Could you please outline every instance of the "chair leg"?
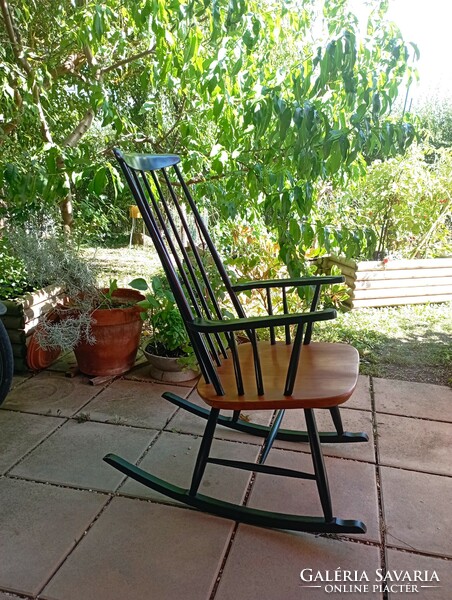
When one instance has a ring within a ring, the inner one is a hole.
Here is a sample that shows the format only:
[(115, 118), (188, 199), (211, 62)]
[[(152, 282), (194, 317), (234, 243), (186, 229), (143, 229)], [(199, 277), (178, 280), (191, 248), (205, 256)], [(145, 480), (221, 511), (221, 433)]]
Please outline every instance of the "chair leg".
[(235, 410), (237, 411), (233, 411), (233, 415), (231, 419), (231, 421), (235, 423), (239, 420), (241, 412), (240, 410)]
[(316, 423), (313, 409), (306, 409), (304, 410), (311, 451), (313, 466), (319, 495), (325, 519), (327, 523), (333, 520), (333, 516), (331, 499), (326, 471)]
[(336, 406), (329, 409), (338, 436), (343, 436), (344, 432), (340, 411), (338, 406)]
[(196, 495), (204, 473), (209, 455), (218, 418), (220, 411), (217, 409), (212, 408), (206, 425), (193, 473), (192, 480), (189, 492), (190, 497)]
[(274, 421), (264, 442), (261, 455), (259, 461), (260, 464), (264, 464), (267, 457), (273, 445), (274, 441), (277, 437), (278, 431), (283, 418), (285, 413), (285, 409), (280, 409), (282, 410), (277, 411)]

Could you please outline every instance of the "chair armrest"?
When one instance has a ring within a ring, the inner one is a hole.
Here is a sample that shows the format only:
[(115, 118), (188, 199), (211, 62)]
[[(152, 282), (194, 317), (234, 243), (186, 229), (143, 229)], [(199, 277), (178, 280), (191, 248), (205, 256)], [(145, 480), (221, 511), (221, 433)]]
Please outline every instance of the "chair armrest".
[(317, 276), (288, 279), (263, 280), (259, 281), (250, 281), (232, 285), (234, 291), (239, 292), (255, 289), (270, 288), (295, 287), (319, 285), (342, 283), (346, 280), (343, 276), (340, 275), (336, 276)]
[(334, 309), (329, 308), (324, 310), (309, 312), (266, 316), (221, 320), (210, 320), (197, 318), (192, 321), (187, 323), (188, 328), (199, 333), (216, 333), (237, 331), (244, 330), (254, 330), (262, 328), (292, 325), (293, 324), (299, 324), (312, 323), (318, 321), (324, 321), (333, 319), (338, 315)]

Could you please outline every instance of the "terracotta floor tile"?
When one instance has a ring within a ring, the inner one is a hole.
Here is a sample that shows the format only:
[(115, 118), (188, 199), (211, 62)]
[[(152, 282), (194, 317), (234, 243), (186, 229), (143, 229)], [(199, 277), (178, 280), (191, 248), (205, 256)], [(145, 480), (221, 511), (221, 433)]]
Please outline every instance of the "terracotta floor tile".
[[(207, 407), (190, 386), (160, 384), (146, 380), (145, 365), (103, 387), (92, 387), (82, 375), (71, 379), (63, 377), (71, 358), (69, 354), (44, 373), (15, 377), (15, 387), (0, 410), (0, 473), (9, 472), (0, 481), (0, 600), (12, 600), (11, 593), (34, 596), (49, 582), (41, 599), (55, 600), (209, 600), (219, 574), (221, 578), (214, 600), (302, 600), (362, 598), (382, 599), (379, 593), (328, 592), (318, 588), (304, 588), (299, 574), (303, 568), (375, 572), (380, 566), (379, 516), (372, 435), (369, 377), (360, 376), (357, 391), (341, 410), (345, 429), (370, 433), (370, 443), (323, 445), (335, 513), (339, 517), (360, 519), (367, 523), (368, 533), (352, 540), (268, 530), (240, 525), (229, 548), (234, 523), (182, 507), (127, 478), (101, 460), (107, 452), (113, 452), (135, 463), (145, 454), (140, 465), (153, 474), (187, 488), (206, 421), (182, 411), (160, 396), (167, 390)], [(451, 445), (452, 390), (439, 386), (374, 378), (383, 507), (386, 523), (388, 569), (437, 570), (441, 587), (425, 589), (425, 600), (449, 600), (452, 581), (452, 551), (450, 532), (450, 507), (452, 503), (452, 476), (448, 449)], [(315, 482), (257, 475), (248, 505), (272, 510), (322, 515)], [(239, 503), (249, 480), (249, 472), (208, 465), (201, 493)], [(254, 461), (263, 439), (218, 427), (212, 455)], [(312, 471), (309, 445), (276, 442), (267, 462)], [(37, 483), (41, 481), (119, 493), (83, 538), (84, 533), (108, 499), (109, 495)], [(305, 429), (302, 411), (287, 411), (283, 427)], [(269, 424), (271, 411), (248, 412), (246, 416), (256, 423)], [(318, 429), (332, 429), (328, 411), (317, 410)], [(219, 572), (225, 552), (230, 550), (223, 573)], [(402, 594), (392, 594), (388, 600), (394, 600)]]
[(46, 588), (41, 597), (50, 600), (178, 600), (208, 600), (232, 531), (232, 523), (189, 510), (164, 505), (117, 497), (108, 507)]
[(90, 400), (101, 391), (101, 388), (90, 385), (85, 377), (68, 378), (62, 373), (44, 371), (21, 384), (9, 394), (2, 407), (6, 409), (47, 415), (48, 414), (59, 416), (71, 416), (80, 409)]
[(389, 413), (435, 420), (452, 422), (452, 388), (430, 384), (374, 378), (375, 402), (377, 412)]
[(353, 408), (361, 410), (366, 410), (371, 411), (372, 408), (371, 403), (370, 389), (369, 376), (359, 375), (358, 380), (357, 386), (354, 392), (351, 397), (343, 406), (345, 408)]
[[(375, 454), (371, 413), (367, 411), (357, 410), (352, 410), (345, 408), (341, 408), (341, 414), (344, 430), (354, 432), (366, 432), (369, 438), (368, 442), (333, 444), (323, 444), (322, 448), (325, 456), (333, 456), (349, 458), (375, 463)], [(304, 414), (302, 410), (287, 410), (282, 424), (282, 428), (304, 430), (306, 429)], [(329, 410), (319, 409), (315, 411), (316, 420), (319, 431), (335, 431)], [(297, 443), (281, 441), (276, 440), (274, 446), (297, 451), (310, 452), (308, 443)]]
[[(356, 536), (361, 540), (380, 541), (378, 502), (376, 490), (375, 467), (370, 464), (330, 457), (326, 457), (325, 462), (330, 485), (334, 516), (346, 519), (362, 520), (367, 525), (367, 533)], [(315, 481), (258, 474), (252, 490), (249, 505), (256, 508), (313, 516), (323, 515)], [(301, 470), (312, 473), (313, 469), (310, 455), (306, 454), (275, 449), (270, 454), (266, 464), (271, 464), (292, 469)]]
[(24, 594), (37, 594), (85, 531), (107, 500), (107, 496), (86, 492), (5, 478), (0, 481), (0, 529), (1, 533), (0, 556), (0, 585), (2, 589)]
[(378, 426), (378, 442), (380, 463), (384, 465), (402, 467), (415, 470), (448, 475), (452, 475), (452, 462), (451, 458), (452, 440), (452, 424), (383, 414), (377, 414)]
[(452, 478), (386, 467), (381, 468), (383, 506), (387, 532), (387, 541), (388, 545), (430, 554), (452, 557), (452, 539), (450, 535), (450, 515), (452, 503)]
[[(388, 571), (400, 571), (407, 572), (411, 578), (414, 578), (414, 571), (421, 571), (423, 579), (428, 581), (418, 582), (411, 583), (417, 586), (418, 592), (412, 592), (412, 597), (417, 597), (422, 600), (449, 600), (451, 596), (452, 584), (452, 561), (415, 554), (392, 549), (388, 549), (387, 554), (387, 567)], [(393, 600), (400, 597), (401, 593), (397, 591), (397, 587), (395, 587), (392, 594), (389, 594), (389, 598)], [(438, 583), (434, 577), (430, 582), (434, 571), (438, 577), (439, 581)], [(439, 586), (426, 588), (427, 584), (429, 586)]]
[(32, 373), (30, 372), (24, 372), (22, 373), (15, 373), (12, 380), (11, 389), (13, 389), (17, 387), (32, 377)]
[(148, 430), (89, 422), (78, 423), (71, 420), (44, 442), (22, 462), (11, 471), (12, 475), (35, 480), (104, 491), (114, 491), (125, 477), (120, 472), (105, 463), (102, 459), (109, 452), (113, 452), (133, 462), (143, 453), (157, 433)]
[(35, 415), (4, 410), (0, 412), (0, 474), (4, 473), (12, 466), (23, 456), (37, 445), (41, 441), (62, 423), (65, 419)]
[[(139, 466), (156, 476), (162, 478), (171, 483), (185, 488), (190, 487), (191, 478), (201, 440), (187, 435), (163, 432)], [(231, 502), (240, 503), (244, 496), (250, 477), (250, 473), (246, 471), (223, 467), (216, 465), (208, 465), (200, 489), (200, 493)], [(214, 440), (210, 456), (222, 458), (228, 458), (254, 462), (260, 449), (255, 445), (235, 443), (221, 440)], [(129, 478), (121, 488), (119, 492), (127, 495), (150, 498), (160, 501), (177, 504), (178, 503), (140, 484)]]
[(178, 408), (161, 397), (165, 391), (172, 391), (184, 397), (188, 391), (184, 388), (177, 388), (162, 385), (124, 380), (116, 380), (98, 395), (94, 400), (84, 407), (82, 412), (89, 413), (91, 419), (119, 424), (124, 424), (159, 429), (163, 428)]
[[(221, 578), (215, 600), (320, 600), (330, 598), (337, 600), (352, 598), (371, 598), (375, 600), (381, 600), (381, 594), (369, 592), (354, 593), (340, 592), (328, 593), (324, 587), (328, 583), (303, 581), (300, 573), (307, 568), (313, 571), (304, 571), (304, 578), (309, 579), (310, 572), (314, 577), (318, 570), (325, 576), (327, 570), (333, 573), (335, 569), (358, 571), (359, 575), (365, 570), (370, 580), (380, 565), (379, 547), (345, 541), (328, 539), (312, 535), (274, 531), (240, 525), (236, 535)], [(302, 587), (319, 584), (320, 588)], [(356, 584), (366, 585), (365, 581)], [(342, 583), (335, 585), (351, 585)]]

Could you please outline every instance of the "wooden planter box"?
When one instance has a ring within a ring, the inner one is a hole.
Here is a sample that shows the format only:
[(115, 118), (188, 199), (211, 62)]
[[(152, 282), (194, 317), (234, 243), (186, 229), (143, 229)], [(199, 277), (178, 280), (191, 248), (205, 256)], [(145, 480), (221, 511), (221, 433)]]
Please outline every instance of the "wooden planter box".
[(7, 330), (13, 349), (15, 367), (15, 371), (20, 372), (28, 369), (27, 360), (27, 346), (31, 335), (34, 331), (38, 323), (40, 318), (65, 299), (65, 295), (61, 287), (54, 286), (50, 286), (41, 290), (26, 294), (19, 298), (12, 300), (8, 300), (2, 301), (8, 310), (1, 318)]
[(332, 256), (321, 258), (320, 263), (320, 271), (328, 274), (334, 264), (342, 271), (352, 295), (346, 303), (350, 308), (373, 307), (452, 301), (452, 258), (400, 260), (370, 261), (358, 261)]

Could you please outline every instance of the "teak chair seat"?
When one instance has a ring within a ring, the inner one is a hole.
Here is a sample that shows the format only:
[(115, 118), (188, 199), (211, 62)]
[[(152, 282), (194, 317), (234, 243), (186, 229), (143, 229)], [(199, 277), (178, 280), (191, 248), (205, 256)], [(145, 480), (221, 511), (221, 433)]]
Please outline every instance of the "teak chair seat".
[[(113, 454), (109, 454), (103, 459), (122, 472), (154, 490), (185, 504), (219, 516), (255, 525), (303, 531), (339, 533), (362, 533), (367, 529), (360, 520), (344, 520), (334, 516), (321, 443), (365, 442), (369, 439), (365, 433), (344, 432), (339, 408), (352, 394), (357, 383), (359, 359), (355, 349), (345, 344), (311, 342), (314, 323), (335, 319), (334, 309), (317, 309), (322, 286), (344, 281), (341, 276), (307, 277), (232, 284), (178, 166), (180, 159), (175, 155), (123, 154), (115, 149), (116, 156), (157, 251), (198, 361), (202, 376), (196, 389), (209, 407), (204, 408), (171, 392), (164, 393), (163, 397), (177, 406), (207, 421), (189, 488), (181, 488), (157, 477)], [(256, 473), (316, 481), (323, 512), (322, 516), (306, 516), (259, 510), (243, 504), (233, 504), (200, 494), (199, 489), (207, 464), (236, 468)], [(211, 456), (211, 447), (217, 424), (263, 438), (262, 448), (256, 463)], [(264, 464), (276, 439), (310, 444), (313, 472), (305, 472)], [(268, 316), (247, 317), (239, 297), (242, 292), (256, 289), (265, 290)], [(286, 291), (308, 286), (313, 291), (310, 311), (298, 313), (289, 313)], [(206, 256), (209, 267), (216, 270), (216, 275), (235, 310), (236, 317), (225, 317), (215, 294), (205, 262)], [(283, 429), (281, 425), (286, 409), (303, 409), (307, 431)], [(240, 411), (271, 410), (271, 424), (267, 426), (249, 423)], [(314, 412), (317, 408), (329, 410), (334, 426), (334, 431), (318, 432)], [(283, 314), (274, 314), (272, 295), (275, 288), (282, 296)], [(275, 332), (278, 326), (285, 334), (285, 342), (277, 342)], [(258, 331), (269, 330), (269, 341), (259, 341)], [(187, 210), (200, 239), (195, 239), (187, 219)], [(237, 343), (236, 336), (245, 336), (250, 343)], [(220, 413), (232, 410), (232, 415)]]
[(259, 354), (263, 373), (264, 395), (258, 395), (253, 385), (254, 377), (253, 350), (251, 344), (247, 343), (238, 346), (239, 361), (242, 367), (244, 388), (253, 392), (238, 395), (236, 386), (233, 361), (230, 357), (217, 369), (224, 388), (224, 395), (217, 395), (213, 386), (201, 379), (197, 386), (198, 393), (208, 405), (219, 409), (234, 410), (267, 410), (317, 408), (329, 408), (337, 406), (347, 401), (355, 390), (359, 366), (359, 355), (355, 348), (344, 344), (318, 343), (313, 342), (301, 348), (296, 380), (292, 394), (288, 397), (282, 394), (292, 350), (291, 346), (281, 342), (271, 345), (267, 342), (258, 342)]

